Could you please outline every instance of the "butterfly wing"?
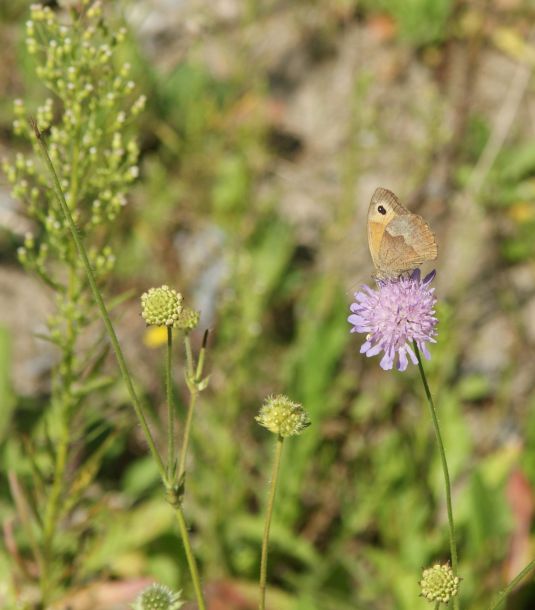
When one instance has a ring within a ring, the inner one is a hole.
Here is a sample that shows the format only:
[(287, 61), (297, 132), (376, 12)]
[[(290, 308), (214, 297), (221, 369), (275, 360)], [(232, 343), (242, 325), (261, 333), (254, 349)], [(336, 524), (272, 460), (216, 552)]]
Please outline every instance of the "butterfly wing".
[(435, 237), (429, 226), (421, 216), (409, 213), (394, 217), (386, 226), (382, 237), (376, 265), (381, 276), (395, 276), (415, 268), (428, 260), (434, 260), (437, 256), (437, 247)]
[(384, 234), (387, 226), (398, 216), (410, 213), (400, 202), (394, 193), (384, 188), (379, 187), (374, 191), (369, 205), (367, 223), (369, 248), (375, 268), (379, 269), (380, 265), (380, 249)]
[(368, 213), (368, 217), (380, 218), (377, 211), (378, 206), (382, 205), (386, 208), (387, 212), (390, 212), (394, 215), (410, 214), (409, 210), (403, 206), (395, 194), (391, 191), (385, 188), (379, 187), (374, 192), (371, 199)]

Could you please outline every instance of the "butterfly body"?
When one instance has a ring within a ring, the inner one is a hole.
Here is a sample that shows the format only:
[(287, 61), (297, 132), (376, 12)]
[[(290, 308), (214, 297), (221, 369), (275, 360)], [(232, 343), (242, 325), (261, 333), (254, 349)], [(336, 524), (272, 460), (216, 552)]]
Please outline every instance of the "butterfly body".
[(437, 248), (435, 236), (426, 222), (421, 216), (412, 213), (402, 205), (392, 192), (383, 188), (377, 188), (372, 197), (368, 212), (368, 238), (370, 251), (378, 279), (394, 278), (414, 269), (424, 262), (436, 259), (437, 255)]

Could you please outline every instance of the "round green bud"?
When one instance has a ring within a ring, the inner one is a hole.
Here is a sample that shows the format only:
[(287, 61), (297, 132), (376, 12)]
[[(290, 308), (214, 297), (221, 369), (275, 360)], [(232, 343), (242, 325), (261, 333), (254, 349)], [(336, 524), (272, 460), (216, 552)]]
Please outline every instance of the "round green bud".
[(175, 325), (175, 327), (181, 330), (188, 332), (194, 329), (198, 325), (200, 317), (200, 312), (192, 309), (188, 307), (183, 307), (182, 311)]
[(421, 591), (422, 596), (431, 602), (437, 602), (448, 603), (450, 599), (457, 595), (460, 581), (459, 577), (455, 576), (451, 568), (448, 564), (435, 564), (430, 568), (424, 569), (420, 583)]
[(137, 598), (132, 606), (133, 610), (178, 610), (184, 603), (181, 599), (181, 591), (176, 593), (167, 587), (159, 584), (153, 584), (142, 591)]
[(262, 406), (258, 415), (255, 419), (261, 425), (273, 433), (285, 437), (300, 434), (304, 429), (310, 425), (310, 419), (301, 404), (292, 402), (289, 398), (283, 395), (269, 396)]
[(141, 296), (142, 316), (147, 325), (162, 326), (172, 327), (176, 325), (182, 311), (182, 304), (183, 298), (181, 294), (165, 285), (158, 288), (152, 288)]

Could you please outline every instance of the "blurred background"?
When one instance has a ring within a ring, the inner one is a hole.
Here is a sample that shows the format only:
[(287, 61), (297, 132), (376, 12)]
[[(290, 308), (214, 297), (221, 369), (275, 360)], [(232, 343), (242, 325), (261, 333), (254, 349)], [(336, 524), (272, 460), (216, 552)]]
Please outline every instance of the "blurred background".
[[(198, 349), (204, 328), (211, 328), (207, 367), (212, 377), (195, 415), (185, 507), (211, 610), (255, 609), (263, 515), (273, 440), (253, 419), (266, 395), (282, 392), (305, 405), (313, 424), (302, 436), (287, 442), (272, 533), (269, 598), (272, 610), (416, 610), (431, 606), (418, 596), (421, 568), (449, 556), (442, 472), (415, 366), (403, 373), (381, 371), (377, 360), (359, 356), (360, 338), (349, 334), (348, 308), (359, 285), (373, 281), (365, 224), (369, 199), (377, 185), (392, 189), (406, 206), (425, 217), (437, 234), (440, 257), (436, 260), (439, 336), (427, 369), (440, 414), (453, 479), (463, 605), (473, 610), (488, 608), (493, 595), (533, 557), (535, 442), (535, 104), (532, 73), (535, 66), (535, 7), (530, 0), (330, 0), (138, 0), (107, 3), (129, 32), (120, 59), (131, 63), (138, 92), (147, 96), (147, 108), (139, 120), (140, 172), (113, 240), (117, 262), (108, 297), (131, 291), (114, 318), (140, 388), (152, 406), (151, 426), (159, 431), (165, 408), (162, 346), (147, 334), (139, 314), (138, 294), (164, 282), (178, 289), (203, 315), (192, 340)], [(149, 458), (120, 381), (104, 399), (96, 393), (88, 408), (105, 414), (115, 432), (89, 490), (94, 511), (78, 517), (90, 523), (91, 552), (72, 544), (78, 534), (65, 527), (65, 548), (72, 548), (81, 577), (65, 593), (70, 608), (126, 608), (138, 586), (154, 579), (193, 595), (171, 512), (162, 500), (157, 470)], [(17, 511), (4, 473), (17, 467), (22, 439), (47, 406), (55, 348), (36, 337), (54, 307), (49, 289), (19, 266), (16, 253), (32, 223), (0, 179), (0, 513), (4, 526), (0, 555), (0, 590), (16, 565), (10, 535), (16, 536)], [(43, 99), (23, 42), (29, 2), (12, 0), (0, 3), (0, 156), (12, 157), (22, 145), (12, 137), (13, 98)], [(508, 608), (535, 608), (535, 588), (527, 583), (511, 597)], [(177, 368), (178, 419), (183, 420), (187, 393)], [(107, 372), (117, 374), (111, 358)]]

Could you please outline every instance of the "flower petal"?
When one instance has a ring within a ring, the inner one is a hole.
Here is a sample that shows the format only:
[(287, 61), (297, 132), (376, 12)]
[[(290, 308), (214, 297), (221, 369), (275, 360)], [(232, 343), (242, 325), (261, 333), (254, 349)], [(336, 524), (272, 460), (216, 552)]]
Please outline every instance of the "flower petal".
[(368, 349), (368, 350), (366, 354), (369, 358), (378, 354), (382, 351), (382, 347), (378, 344), (377, 344)]
[(408, 361), (406, 351), (406, 349), (402, 347), (398, 350), (399, 358), (398, 365), (397, 367), (398, 371), (405, 371), (408, 365)]
[(367, 353), (370, 349), (372, 345), (370, 341), (366, 341), (361, 347), (360, 349), (360, 353)]
[(393, 355), (386, 352), (380, 362), (380, 365), (383, 370), (391, 370), (393, 367), (393, 363), (394, 359)]
[[(436, 275), (436, 270), (432, 270), (424, 279), (422, 283), (423, 286), (425, 287), (432, 282)], [(435, 288), (431, 289), (434, 290), (434, 289)]]

